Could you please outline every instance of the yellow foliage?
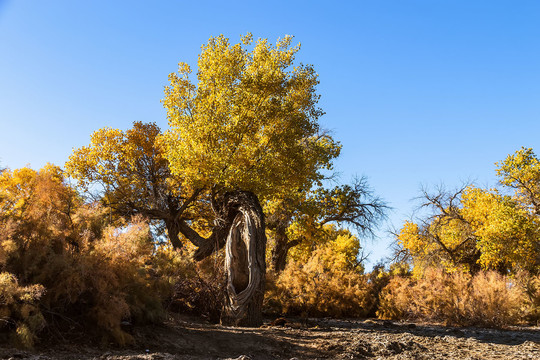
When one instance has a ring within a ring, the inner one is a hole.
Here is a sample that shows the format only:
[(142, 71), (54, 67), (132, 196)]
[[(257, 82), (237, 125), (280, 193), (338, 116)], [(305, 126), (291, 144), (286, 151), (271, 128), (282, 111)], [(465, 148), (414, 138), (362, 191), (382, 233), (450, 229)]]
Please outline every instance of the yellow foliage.
[[(310, 252), (302, 255), (302, 260), (294, 260), (290, 262), (271, 288), (266, 300), (267, 308), (273, 308), (277, 312), (296, 314), (304, 313), (317, 316), (367, 316), (375, 299), (371, 296), (370, 287), (365, 276), (361, 273), (363, 269), (358, 263), (357, 258), (359, 246), (358, 240), (349, 234), (336, 234), (334, 239), (320, 245)], [(333, 232), (337, 232), (332, 226)]]
[(423, 269), (440, 266), (449, 272), (460, 271), (475, 271), (481, 268), (486, 270), (490, 269), (503, 272), (524, 269), (534, 272), (538, 270), (540, 251), (538, 240), (540, 233), (540, 219), (529, 211), (518, 199), (507, 195), (502, 195), (495, 189), (487, 190), (469, 186), (461, 192), (458, 204), (452, 209), (438, 209), (438, 213), (421, 226), (411, 222), (406, 222), (396, 238), (398, 242), (412, 257), (416, 273), (421, 274)]
[(202, 48), (197, 65), (197, 84), (190, 81), (191, 68), (186, 64), (180, 62), (178, 72), (169, 75), (170, 85), (166, 87), (163, 102), (171, 129), (165, 133), (163, 141), (172, 172), (176, 175), (185, 186), (195, 189), (217, 187), (221, 189), (240, 189), (254, 192), (261, 198), (286, 189), (309, 189), (312, 183), (321, 179), (318, 169), (331, 167), (331, 160), (339, 154), (340, 146), (330, 137), (320, 133), (317, 119), (323, 112), (316, 107), (318, 99), (314, 89), (318, 83), (318, 76), (310, 66), (293, 66), (295, 54), (299, 51), (299, 46), (291, 47), (292, 37), (287, 36), (272, 47), (265, 38), (257, 40), (250, 51), (251, 35), (247, 34), (240, 44), (232, 45), (223, 35), (211, 38)]
[(521, 203), (531, 207), (532, 210), (537, 216), (540, 215), (540, 161), (534, 153), (532, 148), (523, 148), (510, 155), (504, 160), (497, 163), (496, 174), (501, 177), (501, 183), (506, 186), (515, 189)]
[(327, 263), (332, 263), (331, 266), (336, 266), (341, 269), (353, 269), (362, 272), (363, 269), (357, 258), (361, 248), (359, 239), (355, 236), (347, 229), (339, 228), (332, 224), (327, 224), (322, 227), (322, 231), (306, 233), (306, 228), (300, 226), (295, 222), (288, 228), (289, 238), (293, 240), (303, 237), (303, 241), (298, 245), (290, 250), (290, 258), (295, 261), (303, 263), (308, 261), (313, 255), (314, 251), (320, 248), (325, 248), (330, 250), (324, 260)]
[(15, 331), (11, 333), (14, 343), (18, 346), (28, 348), (33, 347), (36, 337), (37, 332), (42, 329), (45, 323), (42, 315), (37, 304), (45, 291), (43, 286), (39, 285), (24, 286), (20, 286), (16, 277), (12, 273), (2, 272), (0, 275), (0, 326), (6, 328), (14, 325)]
[(407, 221), (406, 221), (400, 231), (399, 235), (397, 239), (399, 244), (410, 251), (411, 253), (416, 254), (426, 253), (426, 247), (422, 243), (420, 239), (419, 228), (417, 224)]
[(489, 191), (476, 188), (471, 188), (464, 193), (462, 201), (463, 205), (463, 216), (472, 226), (478, 239), (477, 246), (481, 253), (479, 261), (483, 268), (497, 268), (503, 265), (514, 269), (519, 267), (532, 270), (538, 263), (538, 255), (537, 242), (540, 235), (540, 224), (537, 218), (533, 217), (513, 199), (508, 196), (502, 196), (495, 190)]
[(408, 251), (412, 258), (414, 266), (413, 271), (417, 276), (421, 275), (424, 269), (434, 266), (439, 266), (445, 269), (449, 272), (458, 272), (469, 271), (474, 262), (471, 264), (470, 258), (474, 258), (475, 249), (474, 244), (466, 244), (470, 237), (470, 227), (457, 219), (444, 219), (444, 221), (436, 220), (424, 227), (412, 222), (406, 221), (397, 236), (397, 240), (398, 244)]
[(92, 133), (90, 145), (75, 149), (65, 165), (67, 174), (77, 180), (79, 185), (86, 190), (95, 190), (103, 192), (106, 204), (110, 204), (120, 213), (124, 215), (130, 215), (136, 210), (145, 209), (162, 210), (164, 198), (168, 195), (176, 195), (183, 189), (176, 184), (170, 176), (168, 164), (158, 143), (157, 139), (160, 133), (159, 127), (153, 123), (134, 122), (133, 128), (126, 131), (106, 127)]

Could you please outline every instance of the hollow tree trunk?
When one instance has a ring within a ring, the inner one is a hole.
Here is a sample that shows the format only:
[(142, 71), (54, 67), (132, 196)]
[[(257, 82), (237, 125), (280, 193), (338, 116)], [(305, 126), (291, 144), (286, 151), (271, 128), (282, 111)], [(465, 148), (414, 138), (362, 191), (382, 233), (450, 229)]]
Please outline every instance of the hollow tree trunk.
[(261, 207), (256, 196), (249, 192), (235, 192), (227, 194), (225, 204), (236, 210), (235, 215), (229, 230), (225, 247), (225, 264), (227, 276), (226, 298), (221, 320), (223, 325), (246, 326), (258, 326), (262, 324), (262, 306), (264, 293), (266, 266), (265, 262), (266, 240), (264, 217)]
[(224, 194), (215, 204), (216, 218), (212, 233), (209, 237), (204, 238), (191, 228), (185, 220), (179, 219), (176, 224), (180, 232), (197, 247), (193, 257), (197, 262), (226, 246), (226, 264), (227, 282), (224, 308), (222, 314), (221, 322), (225, 325), (246, 326), (259, 326), (262, 322), (262, 307), (266, 269), (265, 257), (266, 247), (265, 221), (263, 211), (257, 198), (253, 193), (244, 191), (237, 191)]

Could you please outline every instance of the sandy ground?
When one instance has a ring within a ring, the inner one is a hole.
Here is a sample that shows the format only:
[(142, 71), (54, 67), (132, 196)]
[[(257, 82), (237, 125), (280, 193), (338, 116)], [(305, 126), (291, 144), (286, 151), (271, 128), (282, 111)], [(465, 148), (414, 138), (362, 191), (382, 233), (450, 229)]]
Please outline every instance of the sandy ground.
[(130, 330), (137, 340), (137, 345), (127, 349), (89, 345), (74, 345), (72, 341), (42, 344), (34, 351), (24, 351), (7, 348), (0, 349), (0, 359), (30, 359), (37, 360), (60, 359), (147, 360), (198, 359), (236, 359), (240, 360), (259, 359), (458, 359), (540, 359), (540, 328), (515, 328), (507, 330), (493, 330), (473, 328), (454, 328), (435, 325), (403, 323), (375, 320), (358, 320), (310, 319), (307, 324), (299, 320), (289, 319), (284, 326), (265, 325), (260, 328), (233, 328), (205, 323), (196, 318), (178, 317), (161, 326), (135, 328)]

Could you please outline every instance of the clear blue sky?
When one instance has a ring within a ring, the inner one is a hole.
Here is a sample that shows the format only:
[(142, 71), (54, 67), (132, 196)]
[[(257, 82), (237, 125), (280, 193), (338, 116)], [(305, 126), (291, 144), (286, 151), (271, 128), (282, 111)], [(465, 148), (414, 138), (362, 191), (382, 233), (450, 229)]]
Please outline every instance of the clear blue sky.
[[(212, 36), (223, 34), (235, 42), (246, 32), (273, 40), (290, 33), (303, 45), (298, 60), (314, 65), (320, 76), (321, 107), (327, 112), (321, 121), (343, 145), (343, 153), (335, 165), (345, 183), (355, 174), (368, 176), (372, 187), (395, 209), (390, 215), (390, 223), (397, 228), (412, 212), (420, 185), (444, 183), (451, 187), (471, 178), (483, 186), (495, 186), (494, 163), (523, 146), (532, 147), (540, 153), (540, 1), (377, 0), (369, 1), (279, 1), (265, 2), (243, 1), (5, 1), (0, 0), (0, 165), (16, 168), (29, 164), (36, 169), (48, 162), (63, 165), (73, 148), (87, 144), (92, 131), (105, 126), (127, 129), (135, 121), (155, 121), (165, 129), (167, 123), (160, 103), (169, 73), (175, 71), (180, 60), (194, 65), (201, 46)], [(378, 242), (367, 244), (372, 263), (386, 254), (389, 237), (381, 230)]]

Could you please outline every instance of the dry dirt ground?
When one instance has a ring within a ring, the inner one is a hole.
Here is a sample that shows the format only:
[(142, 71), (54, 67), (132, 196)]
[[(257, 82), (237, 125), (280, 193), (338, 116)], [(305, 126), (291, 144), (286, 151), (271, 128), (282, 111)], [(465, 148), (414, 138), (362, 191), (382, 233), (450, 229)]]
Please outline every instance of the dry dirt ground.
[(264, 325), (260, 328), (233, 328), (205, 323), (197, 318), (178, 317), (161, 326), (135, 328), (130, 330), (138, 341), (136, 346), (124, 349), (91, 345), (79, 339), (74, 346), (73, 340), (42, 344), (34, 351), (24, 351), (7, 348), (0, 348), (0, 359), (21, 359), (44, 360), (54, 359), (153, 360), (161, 359), (165, 360), (180, 359), (190, 360), (209, 359), (235, 359), (239, 360), (260, 359), (457, 359), (540, 359), (540, 328), (514, 328), (510, 330), (492, 330), (473, 328), (453, 328), (435, 325), (402, 323), (376, 320), (358, 320), (310, 319), (307, 324), (297, 319), (291, 319), (283, 326)]

